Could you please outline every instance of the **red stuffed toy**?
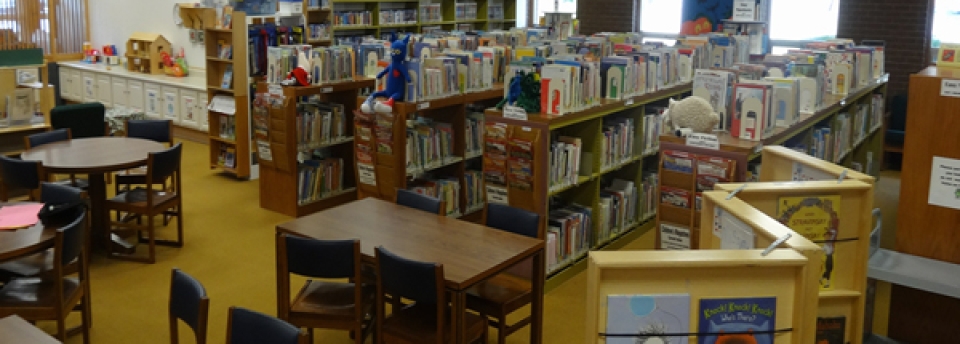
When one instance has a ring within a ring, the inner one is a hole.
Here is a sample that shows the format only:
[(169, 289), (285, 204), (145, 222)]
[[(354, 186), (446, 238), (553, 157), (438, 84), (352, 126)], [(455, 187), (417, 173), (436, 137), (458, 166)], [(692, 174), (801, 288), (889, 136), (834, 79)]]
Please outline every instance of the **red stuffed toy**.
[(307, 86), (311, 84), (311, 76), (309, 72), (312, 69), (309, 61), (304, 52), (300, 51), (298, 55), (298, 60), (297, 67), (289, 73), (285, 80), (281, 82), (282, 85), (291, 86)]

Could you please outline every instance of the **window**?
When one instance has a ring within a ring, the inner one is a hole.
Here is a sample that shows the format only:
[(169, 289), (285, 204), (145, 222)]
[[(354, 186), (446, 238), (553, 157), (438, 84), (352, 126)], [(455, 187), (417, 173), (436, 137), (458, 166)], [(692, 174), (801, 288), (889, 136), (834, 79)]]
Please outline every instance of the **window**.
[(573, 13), (573, 18), (576, 18), (577, 6), (577, 0), (534, 0), (535, 16), (533, 19), (535, 24), (539, 25), (541, 19), (544, 15), (545, 12), (552, 12)]
[(774, 41), (809, 41), (831, 39), (836, 38), (838, 19), (839, 0), (812, 0), (798, 1), (770, 0), (771, 4), (770, 25), (770, 38)]
[[(932, 48), (939, 48), (941, 42), (946, 43), (960, 43), (960, 0), (936, 0), (934, 6), (934, 12), (931, 44)], [(937, 57), (934, 53), (934, 59)]]
[(649, 34), (662, 34), (675, 35), (679, 34), (682, 22), (681, 15), (683, 1), (673, 0), (638, 0), (640, 4), (640, 30), (646, 36)]

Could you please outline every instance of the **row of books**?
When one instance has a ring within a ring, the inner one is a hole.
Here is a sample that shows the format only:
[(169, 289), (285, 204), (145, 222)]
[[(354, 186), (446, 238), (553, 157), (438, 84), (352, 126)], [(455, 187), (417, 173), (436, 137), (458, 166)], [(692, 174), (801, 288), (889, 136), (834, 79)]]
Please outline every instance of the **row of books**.
[(297, 54), (302, 51), (309, 59), (310, 64), (309, 68), (312, 78), (312, 83), (316, 85), (353, 79), (355, 73), (354, 58), (354, 50), (349, 46), (315, 47), (308, 45), (286, 45), (288, 46), (268, 47), (267, 61), (269, 66), (269, 71), (266, 75), (266, 82), (271, 83), (278, 83), (286, 78), (292, 70), (296, 68), (298, 63)]
[(426, 23), (433, 23), (442, 21), (442, 11), (441, 4), (428, 4), (420, 6), (420, 16), (421, 22)]
[(314, 9), (319, 8), (329, 8), (330, 6), (330, 0), (308, 0), (307, 4), (308, 8)]
[(477, 19), (477, 3), (471, 2), (464, 3), (455, 3), (455, 20), (470, 20)]
[(332, 34), (332, 26), (328, 23), (312, 23), (308, 24), (309, 32), (309, 40), (326, 40), (331, 38)]
[(347, 136), (346, 125), (347, 119), (343, 104), (337, 104), (313, 101), (298, 104), (298, 109), (296, 122), (297, 132), (297, 143), (299, 149), (313, 149), (328, 144), (343, 140)]
[(417, 11), (414, 9), (389, 9), (389, 10), (380, 10), (380, 19), (379, 24), (382, 25), (411, 24), (417, 24)]
[(248, 25), (248, 58), (250, 62), (250, 71), (252, 75), (259, 76), (267, 76), (273, 74), (274, 70), (271, 70), (271, 65), (268, 61), (269, 52), (269, 48), (281, 46), (303, 44), (305, 43), (304, 30), (303, 26), (295, 26), (277, 25), (273, 23), (266, 23), (262, 24)]
[(224, 114), (219, 114), (219, 137), (225, 139), (232, 140), (236, 140), (236, 127), (235, 116), (228, 115)]
[(406, 132), (406, 155), (407, 159), (406, 168), (409, 173), (417, 173), (421, 171), (436, 168), (448, 163), (454, 158), (454, 132), (450, 123), (437, 122), (424, 118), (419, 118), (409, 125)]
[(466, 198), (465, 210), (462, 212), (465, 214), (475, 211), (478, 209), (482, 209), (486, 202), (484, 195), (484, 183), (482, 171), (476, 170), (466, 170), (464, 176), (464, 187)]
[(603, 124), (600, 150), (599, 155), (601, 159), (601, 170), (605, 170), (614, 168), (631, 160), (635, 157), (634, 149), (636, 138), (636, 133), (635, 122), (633, 118), (625, 117), (604, 118)]
[(236, 148), (228, 145), (221, 144), (219, 153), (218, 158), (218, 165), (222, 167), (231, 168), (236, 168)]
[(591, 161), (592, 153), (583, 154), (583, 144), (581, 138), (566, 136), (558, 136), (550, 145), (549, 167), (550, 166), (548, 183), (550, 191), (561, 189), (578, 184), (578, 178), (582, 172), (585, 176), (592, 173), (591, 168), (593, 166)]
[(335, 11), (333, 17), (333, 24), (337, 26), (366, 26), (373, 25), (373, 16), (371, 11)]
[(597, 244), (603, 242), (620, 234), (639, 221), (638, 215), (638, 200), (640, 200), (637, 188), (634, 182), (621, 179), (614, 179), (609, 186), (600, 191), (598, 214), (598, 229)]
[(461, 187), (459, 179), (452, 177), (439, 179), (426, 179), (417, 181), (408, 189), (417, 193), (437, 198), (444, 202), (443, 214), (447, 216), (455, 216), (460, 214), (460, 205), (459, 207)]
[(645, 106), (646, 112), (643, 118), (643, 127), (644, 133), (642, 145), (642, 154), (645, 155), (653, 154), (659, 151), (659, 144), (664, 125), (663, 124), (663, 118), (662, 114), (666, 111), (666, 107), (650, 106)]
[(344, 190), (343, 179), (343, 160), (340, 158), (320, 158), (318, 159), (311, 159), (302, 161), (298, 166), (298, 203), (303, 204), (318, 201)]
[(591, 247), (593, 231), (592, 218), (592, 208), (576, 204), (571, 204), (551, 211), (548, 218), (548, 226), (546, 234), (546, 243), (547, 269), (548, 273), (552, 272), (575, 260), (587, 252)]
[(659, 174), (655, 171), (644, 171), (642, 174), (642, 188), (643, 202), (638, 205), (643, 207), (638, 212), (642, 220), (650, 218), (656, 215), (657, 209), (659, 202), (657, 198), (657, 191), (659, 187)]
[(484, 126), (484, 114), (481, 112), (471, 112), (466, 115), (465, 130), (465, 154), (467, 158), (483, 155), (483, 142), (484, 136), (483, 132)]
[(488, 4), (488, 19), (500, 20), (504, 19), (504, 8), (502, 4), (494, 4), (490, 3), (492, 4)]

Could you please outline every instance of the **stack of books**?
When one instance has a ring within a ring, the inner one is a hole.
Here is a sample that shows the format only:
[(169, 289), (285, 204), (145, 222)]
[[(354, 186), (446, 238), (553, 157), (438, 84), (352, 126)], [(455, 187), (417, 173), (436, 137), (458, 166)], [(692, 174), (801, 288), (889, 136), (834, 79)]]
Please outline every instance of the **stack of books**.
[(548, 274), (572, 262), (587, 252), (592, 244), (592, 209), (576, 204), (571, 204), (549, 212), (548, 227), (546, 236), (547, 268)]

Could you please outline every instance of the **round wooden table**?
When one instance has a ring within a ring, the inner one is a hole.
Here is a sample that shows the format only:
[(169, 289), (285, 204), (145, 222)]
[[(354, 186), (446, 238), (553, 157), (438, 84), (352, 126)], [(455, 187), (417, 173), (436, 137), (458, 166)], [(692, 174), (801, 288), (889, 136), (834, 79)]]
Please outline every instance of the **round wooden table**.
[[(40, 222), (30, 227), (13, 230), (0, 229), (0, 262), (4, 262), (10, 260), (26, 256), (35, 253), (40, 252), (48, 248), (53, 247), (55, 234), (59, 226), (46, 226)], [(9, 205), (30, 204), (25, 202), (1, 203), (0, 207)]]
[[(95, 236), (104, 238), (109, 224), (109, 215), (105, 205), (107, 193), (105, 179), (105, 173), (120, 171), (145, 165), (149, 154), (167, 149), (163, 144), (150, 140), (122, 137), (99, 137), (77, 139), (47, 144), (30, 149), (20, 154), (23, 160), (40, 161), (46, 172), (61, 174), (87, 174), (89, 181), (88, 195), (91, 201), (91, 228)], [(133, 247), (116, 236), (111, 236), (115, 244), (119, 244), (118, 251), (128, 251)]]

